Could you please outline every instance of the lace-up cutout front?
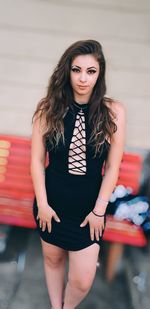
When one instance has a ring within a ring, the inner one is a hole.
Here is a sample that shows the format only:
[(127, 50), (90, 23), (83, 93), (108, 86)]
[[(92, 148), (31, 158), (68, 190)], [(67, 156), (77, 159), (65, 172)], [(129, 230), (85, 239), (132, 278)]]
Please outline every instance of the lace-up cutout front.
[(85, 175), (86, 173), (86, 140), (85, 121), (85, 117), (84, 113), (81, 108), (79, 112), (77, 113), (76, 118), (73, 134), (72, 139), (70, 144), (68, 160), (68, 169), (69, 173), (76, 174)]

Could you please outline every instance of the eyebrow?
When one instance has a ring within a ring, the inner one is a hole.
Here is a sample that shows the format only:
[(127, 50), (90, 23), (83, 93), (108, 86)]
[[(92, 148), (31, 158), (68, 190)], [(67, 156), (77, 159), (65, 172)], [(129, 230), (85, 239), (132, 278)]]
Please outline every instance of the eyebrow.
[[(74, 66), (80, 69), (81, 69), (81, 67), (76, 65), (72, 65), (73, 68)], [(91, 68), (97, 69), (97, 68), (93, 66), (91, 67), (86, 68), (89, 69), (93, 69)]]

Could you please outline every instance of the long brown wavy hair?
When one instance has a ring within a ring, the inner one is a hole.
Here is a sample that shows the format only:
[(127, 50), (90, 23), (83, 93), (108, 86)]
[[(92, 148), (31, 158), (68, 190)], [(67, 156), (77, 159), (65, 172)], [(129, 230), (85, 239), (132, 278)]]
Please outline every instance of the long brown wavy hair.
[(111, 140), (112, 134), (118, 129), (114, 121), (115, 115), (110, 106), (114, 100), (105, 96), (106, 91), (105, 74), (106, 64), (101, 44), (94, 40), (81, 40), (72, 44), (64, 53), (60, 59), (50, 79), (46, 96), (40, 100), (34, 113), (32, 119), (32, 123), (35, 116), (38, 116), (42, 120), (44, 115), (43, 135), (44, 143), (48, 138), (51, 148), (57, 147), (61, 140), (65, 144), (64, 133), (64, 128), (63, 119), (69, 107), (71, 107), (74, 99), (73, 92), (70, 82), (70, 74), (72, 61), (79, 55), (85, 55), (89, 54), (93, 55), (98, 62), (100, 67), (100, 73), (88, 103), (89, 103), (89, 124), (91, 127), (91, 136), (88, 142), (94, 144), (95, 155), (100, 152), (101, 146), (104, 142), (106, 137)]

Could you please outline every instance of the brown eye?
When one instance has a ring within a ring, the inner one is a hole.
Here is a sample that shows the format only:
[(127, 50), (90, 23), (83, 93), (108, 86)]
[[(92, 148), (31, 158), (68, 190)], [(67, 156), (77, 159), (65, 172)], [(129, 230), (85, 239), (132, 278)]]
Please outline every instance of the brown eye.
[(88, 72), (89, 74), (93, 74), (97, 72), (94, 70), (89, 70)]
[(81, 71), (77, 68), (71, 68), (71, 71), (75, 72), (79, 72)]

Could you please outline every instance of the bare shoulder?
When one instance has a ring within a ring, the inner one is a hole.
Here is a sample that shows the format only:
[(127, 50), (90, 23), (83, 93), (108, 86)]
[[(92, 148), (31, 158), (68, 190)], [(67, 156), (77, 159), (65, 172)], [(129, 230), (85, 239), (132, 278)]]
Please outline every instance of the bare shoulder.
[(33, 127), (35, 127), (38, 131), (42, 133), (44, 128), (45, 128), (46, 122), (45, 115), (41, 115), (41, 113), (39, 110), (34, 117), (33, 120)]
[(109, 102), (108, 100), (107, 105), (110, 109), (114, 115), (115, 116), (114, 120), (115, 122), (115, 118), (117, 122), (119, 120), (124, 120), (126, 115), (126, 110), (125, 105), (121, 102), (117, 100), (112, 100)]

